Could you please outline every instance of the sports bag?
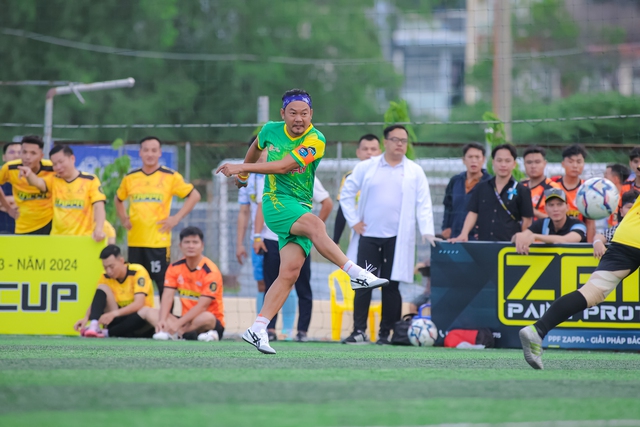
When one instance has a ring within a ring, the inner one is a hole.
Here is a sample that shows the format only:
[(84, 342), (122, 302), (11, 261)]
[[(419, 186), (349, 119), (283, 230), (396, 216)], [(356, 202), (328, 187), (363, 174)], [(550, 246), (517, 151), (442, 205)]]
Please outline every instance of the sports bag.
[(401, 320), (398, 321), (394, 324), (392, 337), (390, 341), (392, 345), (404, 345), (408, 346), (411, 345), (408, 336), (408, 331), (411, 325), (414, 316), (416, 316), (416, 313), (411, 313), (403, 316)]

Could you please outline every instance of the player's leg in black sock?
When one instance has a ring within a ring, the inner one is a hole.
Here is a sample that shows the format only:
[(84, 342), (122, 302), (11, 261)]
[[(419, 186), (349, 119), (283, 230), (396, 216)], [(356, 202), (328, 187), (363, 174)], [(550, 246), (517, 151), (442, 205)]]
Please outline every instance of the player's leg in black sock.
[(101, 317), (105, 310), (107, 303), (107, 296), (105, 292), (101, 289), (97, 289), (94, 296), (91, 306), (89, 320), (97, 320)]
[(575, 291), (561, 297), (554, 302), (545, 313), (534, 325), (541, 338), (545, 337), (549, 331), (572, 316), (588, 308), (587, 301), (580, 291)]

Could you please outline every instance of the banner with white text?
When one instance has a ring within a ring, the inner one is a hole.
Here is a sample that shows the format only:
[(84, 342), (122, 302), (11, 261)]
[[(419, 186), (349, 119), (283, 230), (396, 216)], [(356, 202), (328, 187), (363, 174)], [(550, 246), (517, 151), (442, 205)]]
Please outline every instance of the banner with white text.
[(0, 236), (0, 334), (34, 334), (65, 335), (77, 334), (73, 330), (73, 324), (83, 317), (92, 300), (98, 279), (103, 270), (99, 255), (105, 244), (95, 242), (89, 237), (61, 236)]
[[(524, 326), (532, 324), (541, 317), (555, 299), (577, 289), (585, 283), (598, 263), (589, 244), (562, 245), (532, 245), (529, 255), (519, 255), (512, 244), (477, 242), (451, 244), (442, 242), (432, 249), (431, 274), (432, 317), (440, 332), (441, 340), (447, 330), (489, 328), (494, 332), (496, 347), (519, 348), (518, 330)], [(640, 275), (636, 270), (620, 284), (602, 304), (575, 315), (550, 333), (543, 342), (544, 347), (594, 349), (640, 350)]]

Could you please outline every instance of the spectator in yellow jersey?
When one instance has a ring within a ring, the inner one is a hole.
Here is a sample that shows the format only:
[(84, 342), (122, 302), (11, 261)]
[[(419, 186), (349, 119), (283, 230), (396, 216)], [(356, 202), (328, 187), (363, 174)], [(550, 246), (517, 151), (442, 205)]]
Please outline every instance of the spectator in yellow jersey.
[(43, 192), (51, 191), (54, 208), (51, 235), (92, 236), (95, 241), (99, 242), (105, 239), (104, 227), (105, 219), (105, 205), (106, 197), (102, 191), (99, 179), (94, 175), (78, 171), (75, 166), (75, 157), (71, 148), (65, 145), (56, 145), (50, 152), (50, 156), (56, 176), (50, 175), (44, 179), (35, 175), (30, 168), (23, 166), (19, 167), (21, 174), (25, 176), (31, 185)]
[[(15, 231), (15, 220), (8, 212), (8, 210), (13, 212), (15, 214), (17, 207), (14, 200), (11, 183), (6, 183), (1, 185), (0, 186), (0, 234), (13, 234)], [(20, 159), (21, 147), (21, 143), (17, 142), (11, 142), (4, 144), (2, 158), (3, 163)]]
[[(155, 137), (145, 137), (140, 142), (140, 154), (143, 164), (142, 168), (131, 171), (123, 180), (116, 194), (115, 203), (118, 215), (122, 224), (128, 231), (128, 261), (143, 265), (149, 272), (157, 287), (160, 295), (162, 294), (165, 276), (170, 257), (171, 231), (185, 216), (189, 214), (201, 198), (200, 193), (190, 184), (186, 183), (179, 173), (158, 164), (162, 153), (160, 140)], [(170, 216), (172, 197), (186, 198), (182, 208), (173, 216)], [(123, 203), (129, 199), (128, 213)]]
[(12, 184), (12, 192), (16, 207), (8, 205), (4, 197), (0, 197), (0, 202), (11, 216), (16, 219), (15, 234), (28, 234), (47, 235), (51, 233), (53, 210), (51, 192), (43, 191), (31, 185), (20, 171), (20, 167), (30, 171), (32, 175), (42, 178), (46, 178), (54, 174), (51, 160), (43, 160), (43, 142), (38, 136), (24, 136), (21, 145), (20, 160), (15, 160), (5, 163), (0, 170), (0, 185), (7, 183)]
[[(91, 304), (84, 318), (75, 323), (74, 329), (79, 332), (85, 337), (95, 338), (114, 337), (151, 337), (153, 333), (153, 327), (141, 318), (137, 313), (142, 307), (154, 307), (153, 287), (147, 271), (140, 265), (126, 263), (121, 254), (119, 247), (115, 245), (109, 245), (102, 250), (100, 256), (105, 271), (100, 278)], [(100, 325), (105, 325), (104, 329), (100, 329)], [(89, 326), (85, 328), (89, 321)]]

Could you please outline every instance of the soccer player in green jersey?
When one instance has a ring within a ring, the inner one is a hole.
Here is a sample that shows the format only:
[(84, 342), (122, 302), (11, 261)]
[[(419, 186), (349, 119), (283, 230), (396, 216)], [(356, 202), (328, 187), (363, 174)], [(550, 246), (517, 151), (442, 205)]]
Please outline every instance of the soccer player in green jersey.
[[(216, 172), (228, 177), (236, 175), (237, 186), (245, 186), (250, 173), (259, 173), (267, 175), (262, 203), (264, 219), (268, 227), (278, 235), (281, 260), (279, 275), (265, 296), (263, 307), (255, 322), (243, 335), (243, 339), (265, 354), (276, 354), (269, 344), (266, 328), (270, 321), (281, 308), (295, 283), (305, 260), (314, 244), (320, 254), (344, 270), (351, 278), (352, 289), (375, 288), (388, 284), (388, 280), (378, 278), (367, 269), (363, 269), (350, 260), (346, 256), (327, 234), (325, 224), (316, 216), (311, 213), (312, 200), (315, 172), (325, 150), (325, 136), (311, 124), (313, 111), (311, 98), (307, 92), (299, 89), (292, 89), (284, 93), (281, 114), (283, 121), (266, 123), (247, 153), (243, 164), (224, 164)], [(269, 150), (267, 163), (256, 163), (264, 149)]]

